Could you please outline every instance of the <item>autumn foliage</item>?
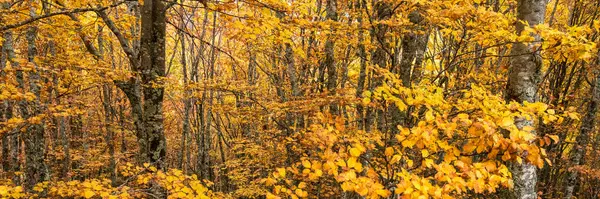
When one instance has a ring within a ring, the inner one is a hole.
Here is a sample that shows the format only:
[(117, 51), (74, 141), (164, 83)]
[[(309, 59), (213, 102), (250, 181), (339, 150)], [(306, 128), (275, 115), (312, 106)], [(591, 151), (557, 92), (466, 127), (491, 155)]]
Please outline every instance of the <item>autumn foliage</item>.
[(395, 198), (599, 198), (600, 186), (598, 107), (600, 103), (600, 52), (598, 47), (600, 28), (600, 3), (589, 0), (407, 0), (71, 0), (0, 0), (0, 155), (0, 198)]

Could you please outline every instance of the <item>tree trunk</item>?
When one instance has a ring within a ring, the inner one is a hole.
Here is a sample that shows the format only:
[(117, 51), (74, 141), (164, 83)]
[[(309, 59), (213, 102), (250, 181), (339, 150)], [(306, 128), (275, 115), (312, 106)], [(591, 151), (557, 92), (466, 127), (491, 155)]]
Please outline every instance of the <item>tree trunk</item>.
[[(592, 94), (588, 103), (588, 108), (586, 113), (584, 117), (581, 122), (580, 132), (576, 139), (576, 144), (573, 148), (570, 159), (573, 166), (578, 166), (583, 164), (587, 146), (590, 138), (590, 134), (594, 128), (596, 116), (600, 102), (600, 71), (597, 71), (596, 79), (594, 84), (592, 84), (590, 89)], [(578, 179), (578, 173), (576, 170), (568, 169), (567, 173), (567, 179), (564, 198), (569, 199), (573, 196), (574, 189), (577, 183)]]
[(402, 44), (402, 56), (400, 62), (400, 73), (403, 85), (406, 87), (410, 87), (413, 80), (420, 76), (420, 70), (419, 68), (422, 61), (424, 52), (427, 46), (427, 34), (423, 33), (423, 28), (422, 28), (424, 19), (421, 15), (417, 9), (408, 15), (409, 21), (416, 26), (414, 30), (405, 34), (402, 39), (401, 46)]
[[(520, 103), (537, 101), (537, 91), (542, 61), (539, 51), (535, 49), (534, 43), (515, 43), (511, 52), (511, 62), (505, 98), (508, 102), (514, 100)], [(513, 175), (514, 185), (513, 197), (521, 199), (537, 199), (536, 186), (536, 169), (534, 165), (525, 162), (520, 165), (512, 165), (511, 170)], [(523, 22), (516, 22), (516, 32), (519, 36), (524, 28), (526, 21), (530, 26), (534, 26), (543, 23), (547, 1), (543, 0), (518, 0), (517, 18)], [(522, 118), (517, 118), (514, 123), (519, 129), (533, 125), (533, 121)], [(540, 35), (533, 35), (536, 41), (540, 41)]]
[(166, 8), (163, 1), (159, 0), (150, 0), (144, 2), (141, 14), (142, 19), (141, 26), (140, 54), (139, 55), (141, 60), (139, 68), (139, 72), (141, 72), (141, 81), (143, 88), (142, 92), (144, 97), (143, 106), (143, 127), (148, 139), (148, 147), (147, 156), (151, 163), (155, 164), (158, 168), (163, 168), (163, 163), (166, 153), (166, 141), (164, 135), (162, 108), (164, 88), (160, 86), (160, 78), (165, 77), (165, 56)]
[[(356, 94), (354, 95), (357, 97), (361, 97), (364, 91), (367, 73), (367, 69), (366, 64), (367, 66), (366, 49), (364, 43), (364, 30), (361, 28), (359, 28), (358, 35), (358, 50), (357, 54), (360, 59), (360, 63), (359, 76), (357, 82)], [(358, 120), (358, 128), (367, 131), (368, 124), (367, 123), (367, 117), (364, 116), (364, 108), (361, 104), (357, 104), (356, 109)], [(356, 6), (359, 11), (359, 15), (357, 19), (358, 23), (358, 27), (362, 27), (363, 23), (363, 18), (362, 11), (359, 10), (365, 5), (362, 5), (361, 1), (357, 0)]]
[[(2, 135), (2, 167), (5, 172), (12, 172), (19, 171), (19, 161), (18, 159), (20, 151), (20, 137), (18, 133), (13, 135)], [(0, 68), (3, 69), (9, 61), (13, 69), (19, 69), (19, 63), (14, 60), (16, 58), (13, 43), (13, 35), (12, 31), (6, 31), (4, 34), (4, 40), (2, 46), (2, 57), (0, 61)], [(4, 117), (3, 122), (13, 117), (13, 109), (14, 103), (8, 100), (1, 104), (2, 108), (0, 118)], [(0, 70), (0, 78), (6, 77), (7, 73), (3, 70)], [(22, 89), (25, 85), (19, 85)], [(20, 81), (23, 82), (22, 78)]]
[[(335, 54), (334, 50), (335, 48), (335, 44), (333, 40), (333, 36), (329, 35), (325, 44), (325, 55), (324, 64), (327, 71), (327, 79), (328, 77), (327, 85), (327, 89), (330, 95), (335, 95), (337, 83), (337, 72), (335, 60)], [(336, 4), (337, 4), (336, 0), (327, 0), (326, 9), (326, 19), (335, 22), (338, 20)], [(330, 112), (334, 114), (338, 114), (338, 108), (336, 104), (332, 103), (330, 106)], [(331, 34), (335, 31), (332, 29)]]
[[(26, 154), (25, 187), (30, 190), (35, 184), (49, 179), (48, 169), (45, 163), (45, 142), (43, 121), (38, 123), (30, 124), (25, 133), (25, 156)], [(34, 61), (34, 59), (37, 54), (37, 48), (35, 43), (37, 31), (37, 27), (30, 27), (27, 31), (26, 36), (28, 51), (28, 62), (34, 66), (33, 70), (28, 74), (29, 84), (29, 90), (36, 96), (33, 102), (29, 103), (22, 108), (22, 113), (25, 119), (37, 116), (42, 113), (40, 101), (40, 88), (39, 84), (40, 76), (37, 65)], [(35, 16), (35, 11), (31, 9), (30, 14)], [(21, 74), (21, 84), (23, 84), (23, 78)], [(28, 105), (31, 111), (27, 110)]]
[[(189, 80), (188, 79), (187, 65), (186, 61), (185, 36), (181, 31), (179, 35), (181, 40), (181, 56), (180, 61), (182, 65), (184, 95), (183, 99), (184, 107), (184, 114), (183, 119), (181, 147), (180, 157), (179, 168), (185, 171), (185, 157), (187, 157), (187, 151), (186, 151), (188, 147), (186, 146), (187, 140), (191, 130), (190, 125), (190, 119), (191, 101), (190, 99), (191, 95), (191, 91), (187, 88)], [(182, 24), (185, 24), (185, 19), (182, 19)], [(185, 26), (181, 25), (182, 31)]]
[(112, 102), (112, 90), (110, 85), (106, 84), (102, 86), (102, 92), (103, 98), (102, 102), (104, 110), (104, 116), (105, 134), (104, 138), (108, 148), (109, 156), (109, 164), (108, 170), (111, 181), (115, 186), (116, 180), (116, 162), (115, 157), (114, 134), (114, 129), (113, 125), (114, 119), (113, 108), (111, 104)]

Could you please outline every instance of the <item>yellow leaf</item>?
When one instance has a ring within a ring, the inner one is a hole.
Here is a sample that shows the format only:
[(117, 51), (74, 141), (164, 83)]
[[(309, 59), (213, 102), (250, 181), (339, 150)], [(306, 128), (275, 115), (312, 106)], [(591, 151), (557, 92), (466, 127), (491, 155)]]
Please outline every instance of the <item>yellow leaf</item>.
[(93, 191), (89, 190), (85, 190), (83, 194), (84, 197), (89, 199), (90, 198), (94, 196), (95, 194)]
[(512, 116), (510, 116), (502, 118), (501, 125), (503, 127), (508, 127), (514, 124), (514, 118), (513, 120)]
[(304, 191), (301, 189), (297, 189), (296, 188), (295, 193), (297, 196), (303, 198), (308, 196), (306, 195), (308, 195), (306, 191)]
[(345, 191), (351, 191), (353, 190), (353, 186), (348, 182), (344, 182), (341, 186), (342, 190)]
[(357, 161), (355, 157), (352, 157), (348, 159), (347, 164), (349, 168), (351, 168), (355, 167), (355, 166), (357, 163)]
[(406, 161), (407, 165), (410, 167), (412, 167), (414, 163), (413, 162), (413, 161), (409, 159), (407, 160)]
[(410, 147), (414, 146), (415, 142), (416, 141), (412, 140), (407, 139), (401, 142), (402, 146), (409, 148), (412, 148)]
[(271, 178), (268, 178), (264, 181), (267, 186), (269, 186), (274, 185), (277, 181), (275, 179)]
[(573, 112), (569, 112), (568, 114), (567, 112), (568, 117), (574, 120), (580, 120), (580, 119), (577, 113)]
[(425, 163), (426, 167), (431, 168), (434, 164), (434, 160), (432, 159), (425, 159)]
[(306, 187), (306, 183), (304, 182), (300, 182), (298, 186), (299, 189), (302, 189)]
[(509, 160), (511, 157), (509, 153), (510, 152), (505, 152), (503, 156), (502, 155), (502, 160), (505, 161)]
[(413, 186), (418, 190), (422, 189), (421, 188), (421, 186), (418, 181), (412, 181)]
[(400, 161), (401, 157), (400, 155), (394, 155), (390, 161), (390, 164), (394, 164), (399, 161)]
[(407, 128), (400, 128), (401, 130), (401, 135), (405, 135), (406, 136), (410, 134), (410, 130)]
[(467, 153), (471, 153), (473, 151), (478, 147), (472, 144), (473, 143), (469, 143), (463, 146), (463, 150)]
[(304, 160), (303, 162), (302, 160), (302, 165), (306, 168), (311, 168), (311, 164), (310, 161), (306, 160)]
[(549, 137), (556, 143), (560, 142), (559, 141), (559, 139), (558, 135), (548, 135), (548, 137)]
[(283, 168), (277, 168), (278, 175), (283, 178), (286, 176), (286, 170)]
[(393, 155), (394, 151), (392, 147), (387, 147), (385, 150), (385, 156), (388, 157)]
[(359, 195), (363, 196), (367, 195), (368, 191), (368, 189), (364, 186), (366, 185), (360, 185), (358, 189), (356, 189), (356, 191)]
[(429, 156), (429, 154), (428, 150), (425, 149), (421, 150), (422, 156), (423, 158), (424, 156), (424, 158)]
[(269, 199), (278, 199), (281, 198), (277, 196), (270, 193), (267, 193), (266, 198)]
[(367, 105), (370, 104), (371, 101), (370, 98), (363, 98), (362, 101), (363, 105)]
[(432, 112), (433, 111), (428, 111), (425, 115), (425, 117), (426, 121), (430, 122), (434, 120), (435, 118)]
[(7, 186), (0, 186), (0, 196), (4, 196), (8, 194), (8, 191), (9, 187)]
[(355, 170), (358, 172), (362, 172), (363, 168), (363, 167), (361, 163), (356, 163), (358, 164), (354, 165)]
[(350, 149), (349, 151), (351, 156), (356, 157), (360, 156), (360, 151), (356, 148), (350, 148)]
[(341, 167), (345, 167), (346, 165), (346, 164), (343, 160), (339, 160), (336, 162), (336, 166), (337, 165)]
[(376, 190), (375, 193), (380, 196), (385, 198), (389, 196), (391, 194), (388, 190), (380, 189), (378, 190)]

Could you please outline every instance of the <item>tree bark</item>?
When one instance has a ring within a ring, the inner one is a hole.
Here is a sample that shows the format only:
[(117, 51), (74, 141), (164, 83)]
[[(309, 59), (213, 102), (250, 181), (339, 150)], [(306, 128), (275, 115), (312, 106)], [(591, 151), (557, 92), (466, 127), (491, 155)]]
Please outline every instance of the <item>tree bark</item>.
[[(586, 148), (588, 145), (590, 137), (590, 133), (593, 132), (594, 127), (596, 123), (596, 115), (600, 101), (600, 71), (597, 71), (597, 75), (595, 79), (595, 83), (590, 86), (591, 94), (590, 99), (588, 103), (587, 111), (584, 117), (581, 122), (580, 132), (576, 139), (576, 144), (573, 148), (570, 159), (573, 166), (578, 166), (583, 164), (586, 152)], [(574, 189), (577, 183), (578, 179), (578, 171), (571, 169), (567, 169), (567, 176), (564, 199), (570, 199), (573, 195)]]
[[(45, 157), (45, 142), (43, 121), (38, 123), (34, 123), (29, 125), (25, 134), (25, 154), (26, 158), (25, 181), (25, 187), (29, 189), (33, 188), (35, 184), (49, 179), (48, 169), (44, 159)], [(39, 87), (40, 76), (37, 65), (34, 61), (34, 59), (37, 54), (36, 40), (37, 28), (33, 26), (27, 30), (26, 37), (28, 49), (28, 62), (34, 66), (33, 70), (28, 74), (29, 84), (29, 90), (36, 96), (33, 102), (28, 103), (22, 107), (22, 113), (25, 119), (37, 116), (42, 113), (40, 101), (40, 85)], [(35, 11), (32, 9), (29, 14), (35, 17)], [(21, 76), (21, 84), (23, 84), (23, 77)]]
[[(361, 97), (364, 91), (367, 73), (367, 66), (366, 68), (367, 63), (366, 50), (364, 43), (364, 30), (359, 27), (358, 36), (358, 50), (357, 54), (360, 59), (360, 63), (359, 76), (357, 82), (356, 94), (354, 95), (357, 97)], [(368, 124), (366, 118), (364, 114), (364, 108), (361, 104), (357, 104), (356, 109), (358, 120), (358, 128), (367, 131)], [(361, 28), (363, 24), (363, 15), (361, 10), (363, 5), (362, 6), (361, 0), (357, 0), (356, 6), (359, 11), (359, 16), (357, 17), (358, 25)]]
[(111, 181), (114, 185), (116, 182), (116, 162), (115, 157), (114, 134), (114, 129), (113, 125), (114, 119), (113, 108), (111, 104), (112, 102), (112, 90), (110, 85), (106, 84), (102, 86), (102, 94), (103, 98), (102, 102), (104, 110), (105, 140), (108, 148), (109, 156), (109, 164), (108, 170)]
[[(535, 49), (534, 43), (524, 43), (520, 42), (513, 45), (511, 53), (510, 68), (505, 98), (508, 102), (514, 100), (520, 103), (537, 101), (537, 91), (542, 61), (539, 51)], [(521, 199), (537, 199), (536, 186), (536, 169), (534, 165), (525, 162), (520, 165), (512, 165), (511, 170), (513, 175), (514, 185), (513, 197)], [(524, 29), (525, 21), (531, 26), (535, 26), (544, 22), (544, 17), (547, 1), (543, 0), (519, 0), (517, 10), (517, 19), (522, 20), (516, 23), (516, 32), (519, 36)], [(517, 118), (514, 123), (519, 129), (533, 125), (533, 121), (522, 118)], [(536, 42), (541, 40), (539, 35), (534, 35)]]
[[(14, 135), (6, 135), (2, 136), (2, 164), (4, 172), (12, 172), (19, 171), (19, 166), (20, 166), (18, 157), (20, 152), (20, 137), (18, 133)], [(6, 31), (4, 34), (4, 40), (2, 46), (2, 56), (0, 68), (4, 69), (4, 68), (9, 61), (13, 69), (17, 69), (20, 67), (18, 62), (14, 60), (16, 57), (13, 44), (13, 35), (12, 31)], [(7, 120), (13, 117), (13, 110), (14, 102), (8, 101), (2, 103), (3, 108), (0, 117), (4, 116), (4, 119)], [(2, 70), (0, 72), (0, 78), (5, 77), (9, 74), (6, 71)], [(24, 85), (20, 84), (22, 85), (17, 85), (21, 88), (24, 88)], [(23, 82), (22, 78), (20, 82)]]
[(413, 80), (420, 78), (420, 67), (423, 57), (425, 51), (427, 46), (427, 37), (428, 35), (424, 33), (423, 24), (424, 19), (418, 10), (416, 10), (411, 12), (408, 16), (410, 22), (416, 26), (414, 30), (403, 35), (402, 42), (401, 41), (402, 49), (402, 54), (400, 62), (400, 73), (402, 82), (405, 87), (410, 87)]
[[(329, 35), (325, 44), (325, 55), (324, 64), (327, 71), (327, 89), (330, 95), (335, 95), (337, 83), (337, 76), (338, 76), (336, 67), (335, 58), (335, 44), (333, 40), (333, 36)], [(326, 7), (326, 19), (335, 22), (338, 20), (337, 11), (337, 0), (327, 0)], [(330, 106), (330, 112), (334, 114), (338, 114), (338, 108), (336, 104), (332, 103)], [(333, 28), (331, 33), (333, 35)]]
[[(182, 133), (181, 148), (180, 157), (179, 168), (185, 171), (185, 157), (187, 157), (187, 151), (186, 151), (188, 147), (186, 147), (187, 139), (189, 135), (191, 130), (190, 125), (190, 119), (191, 101), (190, 99), (191, 95), (191, 91), (187, 87), (189, 82), (188, 78), (185, 43), (185, 36), (181, 31), (179, 35), (181, 42), (181, 56), (180, 61), (182, 65), (184, 95), (183, 98), (184, 108), (184, 112), (182, 128)], [(185, 19), (182, 19), (181, 24), (185, 24)], [(185, 27), (183, 25), (180, 26), (183, 28)], [(182, 14), (183, 16), (183, 11)]]
[[(138, 42), (134, 41), (130, 43), (103, 10), (96, 11), (98, 15), (105, 23), (118, 40), (122, 48), (129, 60), (131, 68), (138, 76), (130, 78), (128, 81), (115, 81), (115, 85), (125, 93), (130, 103), (132, 110), (131, 110), (134, 121), (134, 125), (139, 146), (139, 162), (149, 162), (160, 168), (164, 167), (163, 161), (166, 154), (166, 141), (164, 135), (162, 109), (164, 90), (160, 85), (161, 78), (165, 77), (165, 44), (166, 22), (166, 7), (163, 1), (157, 0), (150, 0), (144, 2), (141, 12), (141, 36), (138, 49)], [(130, 11), (137, 16), (135, 7), (138, 5), (135, 3), (130, 4)], [(96, 54), (93, 49), (87, 48), (92, 54)]]
[(140, 61), (139, 72), (141, 72), (141, 83), (143, 87), (143, 127), (148, 137), (148, 147), (147, 156), (151, 163), (155, 164), (158, 168), (163, 168), (163, 163), (166, 153), (166, 140), (164, 134), (162, 108), (164, 88), (160, 86), (161, 78), (165, 77), (165, 46), (166, 24), (166, 7), (163, 1), (159, 0), (144, 1), (142, 9), (141, 16), (142, 20), (141, 24), (140, 55), (141, 63)]

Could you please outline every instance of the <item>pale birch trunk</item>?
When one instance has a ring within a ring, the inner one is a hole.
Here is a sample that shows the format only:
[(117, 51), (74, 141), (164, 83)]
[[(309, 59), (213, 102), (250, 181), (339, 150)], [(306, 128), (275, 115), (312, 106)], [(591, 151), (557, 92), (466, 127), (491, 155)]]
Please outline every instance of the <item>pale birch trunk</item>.
[[(538, 47), (534, 46), (537, 42), (533, 42), (525, 43), (521, 42), (513, 45), (511, 53), (510, 68), (506, 92), (506, 100), (510, 101), (514, 100), (521, 103), (526, 102), (533, 102), (537, 101), (537, 91), (542, 61)], [(511, 167), (514, 183), (513, 197), (520, 199), (537, 199), (536, 186), (536, 166), (525, 162), (520, 165), (514, 165)], [(522, 21), (516, 23), (516, 32), (519, 36), (525, 27), (525, 21), (530, 26), (534, 26), (543, 23), (547, 1), (543, 0), (519, 0), (517, 10), (517, 18)], [(515, 125), (520, 129), (525, 127), (534, 125), (533, 120), (528, 120), (524, 118), (516, 118)], [(541, 40), (539, 35), (533, 35), (536, 41)]]

